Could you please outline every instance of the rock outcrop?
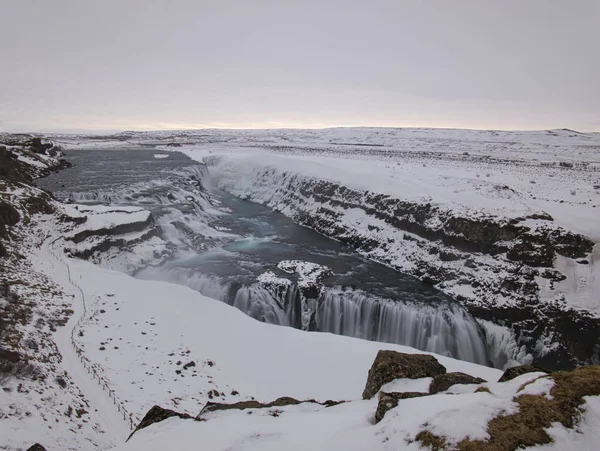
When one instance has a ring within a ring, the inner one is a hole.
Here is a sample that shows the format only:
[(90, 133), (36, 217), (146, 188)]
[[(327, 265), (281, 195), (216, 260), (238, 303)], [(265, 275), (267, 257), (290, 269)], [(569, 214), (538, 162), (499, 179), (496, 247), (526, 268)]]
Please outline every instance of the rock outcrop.
[(458, 384), (480, 384), (488, 382), (483, 379), (472, 376), (464, 373), (458, 372), (452, 372), (435, 376), (429, 388), (429, 393), (434, 394), (445, 391), (452, 386)]
[(434, 377), (446, 373), (446, 368), (442, 365), (432, 355), (416, 354), (405, 354), (394, 351), (382, 350), (378, 353), (369, 371), (366, 385), (362, 395), (363, 399), (370, 399), (378, 392), (383, 385), (396, 379), (403, 378), (416, 379), (428, 377)]
[(28, 448), (27, 451), (46, 451), (46, 448), (38, 443), (35, 443), (35, 444)]
[(388, 393), (386, 392), (380, 392), (378, 404), (375, 416), (375, 421), (376, 423), (380, 422), (388, 411), (398, 406), (400, 400), (426, 396), (430, 395), (428, 393), (420, 392), (401, 392), (403, 393), (393, 392)]
[(232, 404), (208, 402), (203, 408), (196, 418), (196, 419), (200, 419), (204, 413), (226, 410), (235, 410), (258, 409), (277, 407), (282, 407), (307, 403), (319, 404), (326, 407), (330, 407), (346, 402), (329, 400), (322, 402), (317, 401), (313, 399), (301, 401), (290, 397), (281, 397), (270, 403), (262, 403), (255, 400), (243, 401)]
[(138, 431), (147, 427), (151, 425), (165, 420), (172, 417), (178, 417), (182, 419), (194, 419), (189, 414), (176, 412), (172, 410), (165, 409), (155, 404), (146, 414), (142, 420), (128, 438), (127, 441)]
[[(483, 440), (475, 440), (468, 437), (457, 444), (443, 436), (436, 435), (429, 430), (425, 429), (416, 435), (416, 441), (422, 445), (436, 450), (491, 451), (504, 450), (511, 451), (535, 446), (552, 444), (555, 439), (548, 434), (548, 429), (559, 424), (568, 429), (574, 429), (580, 421), (583, 411), (582, 406), (586, 403), (584, 396), (600, 396), (600, 366), (586, 366), (570, 371), (564, 371), (553, 373), (548, 377), (554, 381), (554, 385), (549, 392), (549, 396), (544, 395), (518, 394), (512, 398), (518, 406), (515, 413), (509, 414), (502, 413), (487, 423), (487, 438)], [(578, 449), (578, 445), (574, 443), (569, 449)]]
[(497, 382), (505, 382), (513, 379), (523, 374), (535, 372), (543, 372), (547, 373), (549, 371), (530, 365), (524, 365), (512, 367), (506, 370)]

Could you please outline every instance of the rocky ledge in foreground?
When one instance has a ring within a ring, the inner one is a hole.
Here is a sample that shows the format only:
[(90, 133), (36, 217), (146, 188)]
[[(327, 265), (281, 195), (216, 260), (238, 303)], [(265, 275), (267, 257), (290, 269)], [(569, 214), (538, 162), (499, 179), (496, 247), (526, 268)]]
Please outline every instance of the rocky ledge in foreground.
[[(257, 410), (270, 409), (262, 414), (273, 418), (260, 424), (266, 429), (255, 431), (271, 437), (276, 434), (284, 447), (289, 431), (276, 425), (280, 417), (286, 418), (285, 424), (305, 421), (307, 415), (322, 415), (325, 408), (331, 425), (340, 423), (340, 431), (328, 431), (333, 436), (347, 430), (348, 412), (362, 412), (350, 420), (353, 428), (379, 437), (377, 442), (400, 439), (405, 445), (415, 442), (430, 449), (472, 451), (476, 450), (509, 451), (553, 443), (557, 428), (575, 429), (580, 424), (591, 397), (600, 396), (600, 366), (590, 366), (550, 374), (534, 367), (516, 367), (505, 372), (498, 382), (487, 382), (466, 373), (448, 373), (433, 355), (407, 354), (382, 350), (377, 355), (369, 371), (363, 398), (379, 395), (376, 410), (369, 421), (361, 409), (373, 409), (374, 403), (368, 400), (337, 402), (300, 401), (293, 398), (284, 397), (268, 404), (253, 400), (230, 404), (207, 403), (196, 418), (210, 428), (213, 420), (218, 419), (224, 433), (228, 433), (228, 424), (239, 425), (239, 421), (251, 414), (260, 415)], [(162, 420), (176, 416), (188, 420), (191, 416), (153, 406), (136, 431)], [(417, 382), (422, 384), (430, 382), (429, 391), (386, 392), (381, 390), (388, 382), (406, 386)], [(298, 407), (304, 403), (313, 403), (315, 407), (308, 409)], [(308, 429), (304, 432), (312, 441), (314, 431)], [(162, 429), (162, 433), (168, 433), (168, 429)]]

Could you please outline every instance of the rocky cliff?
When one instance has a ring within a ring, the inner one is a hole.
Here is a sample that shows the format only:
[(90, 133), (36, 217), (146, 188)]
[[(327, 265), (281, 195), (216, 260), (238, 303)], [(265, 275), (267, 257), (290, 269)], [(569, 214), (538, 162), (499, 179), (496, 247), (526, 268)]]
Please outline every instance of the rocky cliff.
[[(408, 201), (390, 195), (348, 187), (342, 184), (265, 166), (252, 173), (243, 189), (227, 180), (221, 184), (234, 193), (282, 212), (299, 223), (350, 246), (367, 256), (414, 276), (450, 294), (463, 303), (474, 317), (480, 319), (483, 328), (489, 322), (510, 328), (519, 346), (524, 346), (538, 364), (550, 368), (569, 368), (581, 363), (597, 363), (600, 358), (600, 320), (584, 310), (571, 308), (567, 297), (555, 289), (568, 278), (559, 268), (558, 261), (569, 260), (574, 266), (586, 267), (596, 244), (591, 239), (556, 225), (552, 217), (545, 213), (507, 219), (483, 214), (477, 216), (467, 215), (429, 203)], [(508, 186), (498, 186), (497, 190), (510, 190)]]

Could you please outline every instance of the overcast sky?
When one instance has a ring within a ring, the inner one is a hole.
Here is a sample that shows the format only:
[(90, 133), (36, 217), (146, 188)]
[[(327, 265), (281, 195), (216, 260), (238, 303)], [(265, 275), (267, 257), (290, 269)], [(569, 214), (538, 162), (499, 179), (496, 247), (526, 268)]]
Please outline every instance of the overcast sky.
[(243, 128), (354, 126), (411, 126), (512, 129), (574, 128), (585, 131), (600, 130), (600, 0), (418, 0), (220, 1), (183, 0), (0, 0), (0, 131), (64, 131), (220, 127)]

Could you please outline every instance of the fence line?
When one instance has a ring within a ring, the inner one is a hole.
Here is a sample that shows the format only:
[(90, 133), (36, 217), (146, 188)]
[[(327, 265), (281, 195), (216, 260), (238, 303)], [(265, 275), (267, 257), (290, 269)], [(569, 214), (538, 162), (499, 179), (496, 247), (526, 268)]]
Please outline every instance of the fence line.
[[(93, 363), (84, 355), (84, 351), (78, 344), (75, 339), (75, 334), (76, 328), (80, 333), (83, 324), (87, 316), (87, 307), (84, 293), (80, 286), (72, 279), (70, 268), (67, 262), (59, 255), (54, 254), (48, 245), (49, 252), (59, 261), (64, 264), (67, 270), (68, 280), (79, 292), (81, 296), (83, 308), (83, 313), (71, 331), (71, 343), (84, 368), (92, 375), (97, 382), (113, 401), (113, 403), (117, 408), (118, 412), (122, 414), (125, 421), (129, 423), (130, 430), (134, 430), (134, 423), (140, 420), (131, 413), (127, 411), (122, 400), (109, 387), (108, 381), (103, 378), (94, 367)], [(58, 239), (49, 244), (54, 244)]]

